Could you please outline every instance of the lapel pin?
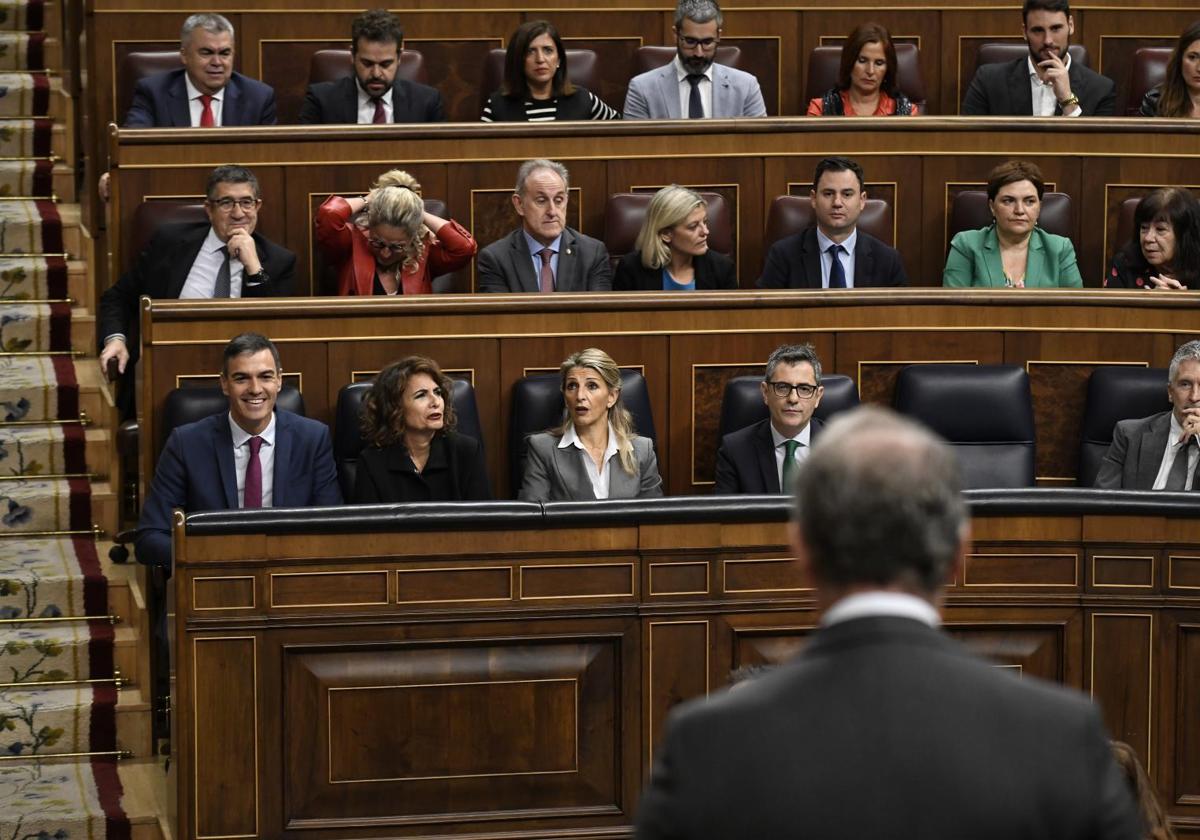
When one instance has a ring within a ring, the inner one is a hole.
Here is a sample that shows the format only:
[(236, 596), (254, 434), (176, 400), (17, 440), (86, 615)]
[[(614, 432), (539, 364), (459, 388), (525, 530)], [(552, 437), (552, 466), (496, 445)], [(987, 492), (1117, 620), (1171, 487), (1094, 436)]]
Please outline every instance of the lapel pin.
[(565, 251), (566, 255), (571, 255), (572, 253), (571, 249), (569, 248), (568, 247)]

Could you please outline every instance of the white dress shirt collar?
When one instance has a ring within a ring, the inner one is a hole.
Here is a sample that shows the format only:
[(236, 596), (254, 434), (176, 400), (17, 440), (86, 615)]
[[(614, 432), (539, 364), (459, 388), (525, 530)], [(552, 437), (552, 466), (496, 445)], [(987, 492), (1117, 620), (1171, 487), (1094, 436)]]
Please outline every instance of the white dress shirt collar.
[[(1052, 85), (1044, 82), (1039, 78), (1032, 56), (1027, 56), (1027, 68), (1030, 78), (1032, 109), (1032, 116), (1054, 116), (1058, 106), (1058, 101)], [(1064, 63), (1068, 73), (1071, 66), (1071, 58), (1068, 52)], [(1082, 113), (1081, 109), (1076, 111), (1073, 115), (1078, 115)]]
[(921, 598), (907, 593), (877, 590), (852, 594), (841, 599), (826, 611), (820, 620), (820, 624), (825, 627), (859, 618), (884, 616), (889, 617), (901, 617), (916, 620), (933, 627), (940, 626), (940, 617), (936, 609), (927, 601)]
[(827, 252), (833, 244), (839, 244), (844, 251), (838, 256), (842, 265), (847, 288), (855, 288), (855, 252), (857, 240), (857, 226), (841, 243), (836, 243), (828, 237), (817, 226), (817, 238), (822, 269), (822, 287), (829, 289), (833, 255)]
[[(688, 118), (689, 107), (691, 92), (691, 84), (686, 80), (689, 73), (685, 68), (677, 53), (672, 65), (676, 74), (680, 105), (680, 118)], [(698, 87), (705, 117), (714, 117), (713, 93), (715, 81), (714, 72), (716, 64), (712, 61), (702, 74), (704, 78), (698, 83)]]
[[(189, 106), (189, 114), (192, 127), (199, 127), (203, 110), (203, 104), (199, 98), (206, 93), (199, 90), (192, 82), (185, 71), (184, 77)], [(215, 126), (223, 126), (222, 117), (224, 87), (219, 91), (212, 94), (211, 108)]]
[[(257, 436), (263, 440), (258, 455), (261, 472), (261, 507), (274, 507), (274, 472), (276, 429), (276, 415), (273, 411), (267, 428)], [(227, 415), (233, 441), (233, 450), (238, 508), (244, 507), (244, 499), (247, 469), (250, 457), (248, 442), (252, 436), (239, 426), (234, 420), (231, 414)]]
[[(374, 120), (375, 103), (371, 96), (363, 89), (356, 76), (355, 85), (357, 93), (358, 111), (358, 124), (372, 124)], [(393, 88), (389, 87), (379, 98), (383, 105), (387, 124), (393, 122)]]
[(608, 442), (602, 458), (603, 470), (599, 470), (591, 456), (579, 438), (573, 425), (569, 425), (558, 443), (558, 447), (563, 449), (574, 447), (579, 450), (579, 455), (582, 459), (596, 499), (607, 499), (609, 495), (610, 479), (612, 466), (610, 461), (617, 453), (617, 444), (615, 432), (610, 421), (608, 425)]

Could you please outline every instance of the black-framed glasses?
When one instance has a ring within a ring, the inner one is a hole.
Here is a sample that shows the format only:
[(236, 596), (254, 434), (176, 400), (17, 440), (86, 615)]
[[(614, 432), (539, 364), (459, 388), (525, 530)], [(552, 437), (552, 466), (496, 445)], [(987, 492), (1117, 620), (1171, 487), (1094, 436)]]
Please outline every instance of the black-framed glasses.
[(794, 389), (799, 398), (806, 399), (813, 398), (819, 386), (806, 383), (796, 384), (794, 385), (786, 382), (778, 381), (768, 381), (767, 384), (776, 396), (782, 398), (787, 398)]
[(249, 197), (236, 198), (228, 197), (224, 197), (219, 199), (208, 200), (208, 204), (223, 212), (231, 212), (235, 206), (245, 212), (253, 211), (260, 204), (260, 199)]
[(680, 35), (679, 39), (687, 49), (692, 49), (699, 47), (706, 50), (715, 46), (719, 39), (714, 37), (710, 37), (698, 39), (693, 37)]
[(376, 250), (388, 250), (392, 252), (398, 252), (409, 248), (412, 242), (398, 243), (385, 241), (371, 236), (368, 240), (370, 247)]

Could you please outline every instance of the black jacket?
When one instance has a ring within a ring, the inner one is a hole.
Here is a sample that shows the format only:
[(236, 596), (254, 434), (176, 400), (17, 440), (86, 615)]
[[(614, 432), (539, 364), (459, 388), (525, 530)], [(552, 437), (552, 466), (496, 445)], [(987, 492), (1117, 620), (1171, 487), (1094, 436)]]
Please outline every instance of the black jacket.
[[(724, 436), (717, 454), (715, 494), (727, 494), (776, 494), (781, 492), (774, 442), (769, 417)], [(823, 427), (823, 422), (813, 417), (810, 421), (810, 445), (815, 443)]]
[[(768, 253), (762, 274), (757, 283), (758, 288), (822, 288), (821, 256), (816, 227), (811, 227), (798, 234), (786, 237), (772, 245)], [(853, 280), (854, 288), (906, 286), (907, 278), (900, 254), (894, 249), (859, 228), (855, 248), (855, 274)]]
[[(356, 78), (352, 75), (337, 80), (309, 85), (299, 117), (300, 124), (358, 124), (358, 88)], [(437, 90), (429, 86), (397, 78), (392, 88), (393, 123), (412, 123), (445, 122), (445, 116), (441, 96)]]
[(442, 501), (467, 501), (490, 500), (491, 496), (482, 446), (475, 438), (450, 431), (435, 436), (423, 473), (417, 473), (404, 445), (400, 443), (384, 448), (367, 447), (359, 454), (353, 502), (358, 504)]
[[(662, 268), (652, 269), (644, 266), (639, 252), (635, 251), (624, 255), (619, 261), (613, 283), (613, 291), (663, 291)], [(734, 263), (728, 256), (711, 250), (693, 259), (696, 290), (734, 289), (738, 287)]]
[[(965, 115), (998, 116), (1031, 116), (1033, 109), (1031, 87), (1026, 56), (1010, 62), (990, 64), (979, 67), (965, 97), (961, 113)], [(1069, 75), (1072, 93), (1079, 97), (1082, 116), (1113, 116), (1115, 109), (1115, 86), (1113, 81), (1072, 60)], [(1061, 114), (1061, 109), (1056, 106), (1055, 114)]]

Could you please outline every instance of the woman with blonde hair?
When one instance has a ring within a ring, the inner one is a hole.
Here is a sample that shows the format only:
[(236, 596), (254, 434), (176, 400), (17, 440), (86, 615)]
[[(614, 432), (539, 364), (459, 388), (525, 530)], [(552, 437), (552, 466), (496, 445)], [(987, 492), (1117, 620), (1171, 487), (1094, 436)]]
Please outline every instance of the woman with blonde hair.
[(698, 193), (685, 187), (671, 185), (660, 190), (652, 197), (633, 251), (620, 259), (613, 284), (614, 291), (682, 291), (728, 289), (738, 288), (735, 269), (731, 258), (709, 249), (708, 240), (707, 203)]
[(599, 348), (588, 348), (570, 355), (561, 365), (562, 389), (566, 409), (563, 423), (555, 429), (530, 436), (523, 481), (519, 496), (522, 501), (582, 501), (598, 499), (660, 497), (663, 493), (652, 440), (636, 435), (631, 415), (620, 401), (621, 388), (620, 371), (615, 361)]
[(338, 295), (407, 295), (432, 293), (432, 278), (458, 269), (467, 264), (478, 248), (469, 231), (453, 220), (446, 220), (425, 211), (420, 183), (405, 171), (394, 169), (380, 176), (365, 197), (330, 196), (318, 209), (315, 221), (317, 241), (323, 255), (338, 271)]

